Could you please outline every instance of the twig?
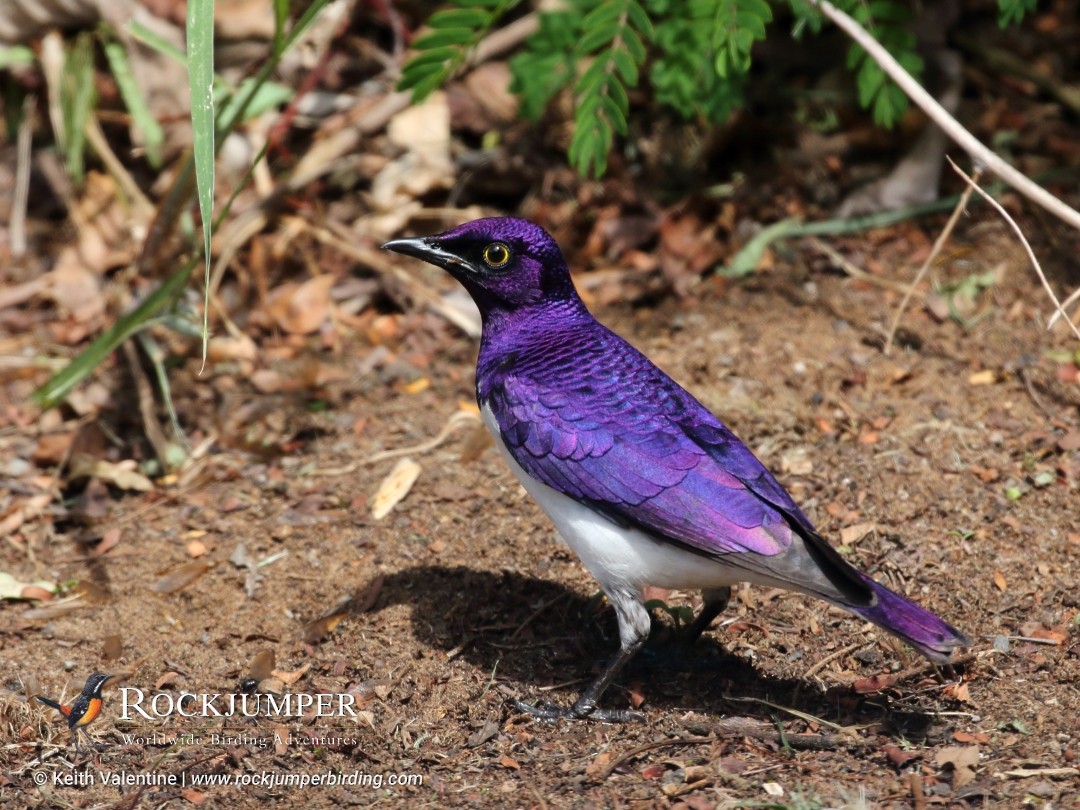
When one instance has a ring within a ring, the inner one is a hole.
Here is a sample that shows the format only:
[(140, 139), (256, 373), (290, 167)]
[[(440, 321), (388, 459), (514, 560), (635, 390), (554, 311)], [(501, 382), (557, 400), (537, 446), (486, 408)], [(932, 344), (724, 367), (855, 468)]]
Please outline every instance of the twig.
[(1036, 406), (1049, 419), (1054, 419), (1056, 415), (1047, 406), (1039, 395), (1034, 386), (1028, 368), (1020, 368), (1019, 375), (1031, 400)]
[(984, 145), (941, 106), (888, 52), (885, 48), (851, 17), (838, 9), (826, 0), (806, 0), (831, 20), (863, 48), (896, 83), (941, 129), (970, 154), (975, 162), (981, 164), (1026, 197), (1074, 227), (1080, 229), (1080, 213), (1028, 178)]
[[(943, 249), (963, 212), (972, 193), (972, 186), (965, 189), (945, 226), (935, 241), (930, 252), (908, 288), (896, 311), (883, 348), (883, 354), (889, 356), (892, 344), (902, 316), (913, 294), (927, 272)], [(972, 172), (976, 182), (980, 177), (981, 171), (977, 169)]]
[(1080, 339), (1080, 330), (1071, 321), (1048, 282), (1036, 257), (1021, 229), (1003, 207), (980, 187), (947, 156), (947, 159), (954, 170), (1002, 216), (1014, 231), (1024, 248), (1044, 288), (1054, 305), (1058, 313), (1062, 315), (1078, 339)]
[(864, 640), (852, 644), (839, 650), (835, 651), (819, 661), (804, 673), (801, 680), (808, 680), (826, 667), (830, 663), (835, 660), (865, 646), (876, 643), (875, 641), (868, 642)]
[(11, 253), (14, 258), (20, 258), (25, 254), (27, 245), (25, 229), (31, 168), (31, 154), (33, 127), (33, 111), (36, 104), (36, 96), (28, 93), (23, 103), (17, 137), (17, 155), (16, 172), (12, 205), (9, 222)]
[(453, 414), (438, 434), (431, 439), (413, 446), (377, 452), (362, 460), (340, 467), (318, 469), (308, 474), (315, 476), (321, 476), (325, 477), (347, 475), (351, 474), (362, 467), (390, 459), (413, 454), (423, 454), (435, 449), (445, 442), (454, 431), (460, 426), (479, 423), (480, 419), (475, 413), (460, 411)]
[(913, 771), (909, 777), (909, 781), (913, 805), (915, 810), (925, 810), (926, 806), (926, 800), (923, 785), (922, 775), (917, 771)]
[(1071, 293), (1062, 303), (1061, 309), (1054, 313), (1048, 322), (1047, 327), (1049, 331), (1055, 324), (1062, 311), (1080, 299), (1080, 287)]
[(720, 737), (747, 737), (758, 741), (780, 745), (787, 744), (790, 748), (806, 750), (832, 750), (844, 746), (864, 746), (872, 743), (856, 737), (850, 737), (840, 734), (790, 733), (777, 730), (779, 726), (774, 727), (750, 717), (729, 717), (716, 721), (699, 721), (682, 724), (689, 731), (699, 734), (713, 734)]
[(907, 289), (906, 285), (887, 278), (876, 276), (862, 269), (847, 259), (838, 251), (826, 242), (815, 237), (807, 237), (807, 243), (813, 248), (822, 253), (840, 269), (844, 271), (847, 275), (857, 280), (877, 285), (897, 292), (901, 292)]
[(326, 228), (310, 226), (310, 233), (321, 242), (335, 248), (341, 252), (380, 274), (391, 277), (400, 284), (417, 300), (425, 304), (474, 339), (480, 336), (479, 323), (466, 313), (448, 304), (438, 292), (424, 284), (415, 276), (410, 274), (387, 259), (384, 252), (355, 245), (350, 240), (351, 236), (344, 227), (329, 221)]
[(598, 778), (602, 782), (609, 778), (616, 769), (630, 760), (647, 751), (662, 747), (684, 745), (693, 745), (710, 744), (716, 741), (715, 737), (696, 737), (678, 738), (658, 740), (647, 743), (630, 750), (612, 762)]
[(533, 621), (542, 613), (555, 604), (566, 597), (567, 593), (562, 593), (542, 604), (531, 613), (514, 631), (509, 637), (511, 640), (515, 638)]

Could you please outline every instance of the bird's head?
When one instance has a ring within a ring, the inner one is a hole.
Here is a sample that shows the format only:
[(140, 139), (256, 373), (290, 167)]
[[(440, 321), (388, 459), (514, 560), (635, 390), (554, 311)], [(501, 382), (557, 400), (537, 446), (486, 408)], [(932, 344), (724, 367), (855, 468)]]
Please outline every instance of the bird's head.
[(435, 236), (391, 240), (382, 246), (386, 249), (414, 257), (444, 269), (461, 282), (476, 302), (485, 318), (496, 311), (511, 312), (541, 303), (577, 299), (566, 264), (554, 239), (541, 227), (526, 220), (511, 218), (485, 218), (472, 221)]
[(83, 693), (88, 696), (100, 697), (102, 689), (106, 683), (112, 676), (100, 673), (94, 673), (89, 676), (84, 686)]

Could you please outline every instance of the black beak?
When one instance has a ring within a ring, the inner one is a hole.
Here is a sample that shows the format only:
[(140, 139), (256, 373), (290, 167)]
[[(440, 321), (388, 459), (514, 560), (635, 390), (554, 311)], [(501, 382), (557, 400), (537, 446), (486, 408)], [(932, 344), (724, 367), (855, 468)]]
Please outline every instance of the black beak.
[(458, 256), (446, 250), (429, 238), (407, 238), (392, 240), (382, 245), (381, 248), (419, 259), (449, 271), (455, 268), (462, 269), (467, 271), (471, 269), (467, 263)]

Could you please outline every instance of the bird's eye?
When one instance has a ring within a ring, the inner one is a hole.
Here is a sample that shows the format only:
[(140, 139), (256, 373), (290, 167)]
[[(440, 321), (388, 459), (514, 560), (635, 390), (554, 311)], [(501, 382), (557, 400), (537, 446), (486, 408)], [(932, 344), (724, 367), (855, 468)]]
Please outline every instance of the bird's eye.
[(505, 244), (498, 242), (489, 244), (485, 247), (482, 255), (485, 263), (490, 267), (494, 269), (498, 269), (504, 267), (510, 260), (510, 250)]

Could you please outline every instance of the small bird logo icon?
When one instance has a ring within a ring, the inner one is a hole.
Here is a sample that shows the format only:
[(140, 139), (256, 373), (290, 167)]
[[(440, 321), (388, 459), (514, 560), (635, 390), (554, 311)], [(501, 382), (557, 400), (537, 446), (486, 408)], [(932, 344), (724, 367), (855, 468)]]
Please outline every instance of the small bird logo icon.
[(86, 727), (98, 717), (102, 708), (102, 689), (111, 676), (95, 672), (88, 677), (81, 693), (70, 706), (42, 696), (35, 696), (39, 702), (58, 711), (66, 718), (75, 746), (76, 752), (79, 752), (79, 731), (90, 739)]

